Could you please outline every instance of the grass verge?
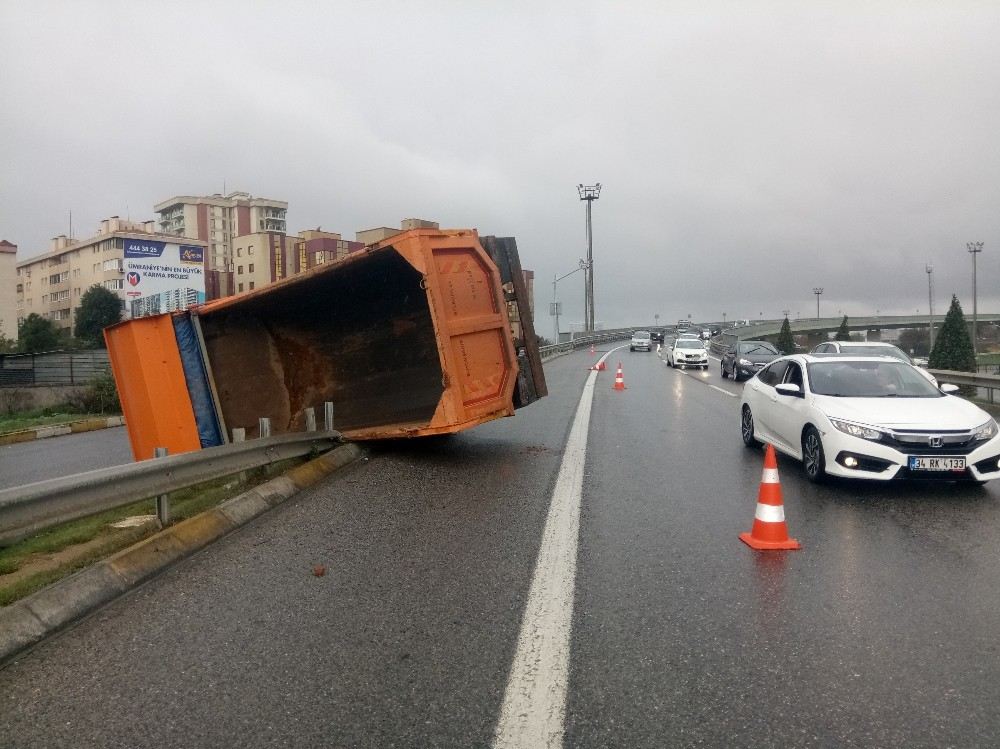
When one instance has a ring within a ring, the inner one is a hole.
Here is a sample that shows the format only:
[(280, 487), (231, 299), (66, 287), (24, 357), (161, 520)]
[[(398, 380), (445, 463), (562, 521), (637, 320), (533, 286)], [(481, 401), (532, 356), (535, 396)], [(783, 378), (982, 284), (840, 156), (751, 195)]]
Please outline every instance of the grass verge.
[[(128, 517), (155, 514), (155, 500), (150, 499), (67, 523), (47, 530), (4, 548), (0, 548), (0, 606), (6, 606), (132, 544), (157, 532), (160, 528), (156, 525), (138, 529), (112, 529), (111, 524)], [(173, 522), (181, 521), (205, 511), (308, 460), (308, 456), (283, 461), (247, 472), (246, 481), (241, 483), (238, 475), (221, 478), (169, 494)]]
[(0, 434), (26, 430), (38, 427), (58, 425), (95, 418), (105, 418), (109, 415), (82, 413), (58, 413), (45, 415), (28, 413), (11, 416), (0, 416)]

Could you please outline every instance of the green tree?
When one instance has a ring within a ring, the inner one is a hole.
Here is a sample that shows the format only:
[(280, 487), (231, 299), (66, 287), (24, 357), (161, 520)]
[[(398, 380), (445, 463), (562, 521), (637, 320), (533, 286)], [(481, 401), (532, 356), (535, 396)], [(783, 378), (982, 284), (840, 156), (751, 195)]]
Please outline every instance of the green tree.
[(848, 327), (848, 317), (844, 315), (841, 323), (834, 340), (841, 341), (850, 341), (851, 339)]
[(121, 301), (115, 293), (99, 285), (93, 285), (82, 296), (79, 308), (77, 308), (73, 333), (75, 338), (103, 348), (105, 344), (103, 336), (103, 329), (121, 321), (122, 315)]
[(957, 297), (953, 295), (951, 305), (942, 325), (936, 336), (935, 342), (929, 358), (929, 368), (936, 369), (976, 372), (976, 362), (973, 347), (962, 309)]
[(50, 320), (42, 317), (36, 313), (31, 313), (23, 320), (19, 328), (18, 337), (18, 349), (23, 352), (34, 353), (53, 350), (59, 348), (61, 339), (58, 329)]
[(789, 321), (786, 315), (782, 324), (776, 343), (776, 347), (784, 354), (790, 354), (794, 352), (795, 346)]

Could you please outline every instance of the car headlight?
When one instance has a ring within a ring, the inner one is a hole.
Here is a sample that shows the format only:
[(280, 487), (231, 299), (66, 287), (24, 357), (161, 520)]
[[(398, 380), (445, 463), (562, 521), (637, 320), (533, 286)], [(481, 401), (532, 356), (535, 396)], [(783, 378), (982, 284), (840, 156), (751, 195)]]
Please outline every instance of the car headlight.
[(877, 429), (867, 426), (832, 418), (830, 418), (831, 424), (840, 431), (855, 437), (875, 441), (882, 439), (883, 433)]
[(746, 359), (745, 359), (740, 358), (738, 362), (739, 366), (749, 368), (753, 366), (752, 362)]
[(989, 440), (998, 434), (998, 426), (995, 420), (991, 418), (990, 420), (975, 429), (974, 434), (974, 438), (977, 440)]

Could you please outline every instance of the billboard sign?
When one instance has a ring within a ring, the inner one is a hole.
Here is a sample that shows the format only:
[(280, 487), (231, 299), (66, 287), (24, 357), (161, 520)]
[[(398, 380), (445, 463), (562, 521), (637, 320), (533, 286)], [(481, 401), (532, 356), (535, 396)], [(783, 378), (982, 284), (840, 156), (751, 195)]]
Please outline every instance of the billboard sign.
[(139, 317), (182, 309), (205, 302), (204, 248), (196, 245), (186, 245), (152, 240), (124, 238), (124, 259), (126, 310), (129, 317)]

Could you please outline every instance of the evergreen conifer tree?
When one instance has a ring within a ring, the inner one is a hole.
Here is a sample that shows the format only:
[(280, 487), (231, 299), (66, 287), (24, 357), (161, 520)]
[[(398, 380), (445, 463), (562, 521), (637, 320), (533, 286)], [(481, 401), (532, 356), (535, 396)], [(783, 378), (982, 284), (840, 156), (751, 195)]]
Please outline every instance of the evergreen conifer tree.
[(784, 354), (790, 354), (794, 352), (795, 346), (788, 318), (786, 316), (782, 324), (776, 343), (776, 347)]
[(848, 327), (848, 317), (844, 315), (840, 326), (836, 334), (835, 340), (840, 341), (851, 341), (850, 334)]
[(976, 361), (973, 347), (962, 309), (957, 297), (953, 295), (951, 305), (940, 330), (937, 333), (935, 342), (929, 358), (929, 368), (936, 369), (976, 372)]

